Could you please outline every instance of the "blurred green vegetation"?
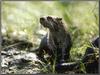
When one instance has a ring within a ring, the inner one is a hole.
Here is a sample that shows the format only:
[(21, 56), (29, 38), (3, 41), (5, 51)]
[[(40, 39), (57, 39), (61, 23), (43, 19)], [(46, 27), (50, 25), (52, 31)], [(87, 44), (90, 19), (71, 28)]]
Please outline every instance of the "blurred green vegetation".
[[(48, 31), (42, 28), (41, 27), (39, 23), (39, 18), (43, 16), (47, 16), (49, 15), (53, 16), (62, 17), (64, 22), (67, 26), (68, 30), (71, 34), (73, 41), (73, 46), (70, 53), (71, 53), (71, 56), (72, 60), (76, 60), (76, 59), (81, 57), (84, 53), (86, 48), (89, 46), (90, 46), (90, 40), (95, 37), (99, 35), (99, 9), (99, 2), (97, 1), (71, 1), (67, 2), (63, 1), (2, 1), (2, 34), (5, 35), (12, 35), (17, 38), (18, 37), (22, 35), (24, 35), (20, 38), (24, 39), (24, 38), (32, 42), (33, 42), (33, 44), (37, 43), (39, 46), (40, 39), (38, 38), (40, 38), (38, 34), (39, 30), (43, 30)], [(36, 42), (39, 41), (38, 43)]]

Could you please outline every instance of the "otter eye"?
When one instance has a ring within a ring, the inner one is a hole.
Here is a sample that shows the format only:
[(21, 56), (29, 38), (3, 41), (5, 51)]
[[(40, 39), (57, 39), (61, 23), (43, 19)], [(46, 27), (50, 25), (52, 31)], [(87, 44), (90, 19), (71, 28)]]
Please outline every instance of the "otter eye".
[(52, 19), (52, 17), (48, 16), (47, 19)]
[(55, 18), (60, 21), (63, 19), (61, 18)]

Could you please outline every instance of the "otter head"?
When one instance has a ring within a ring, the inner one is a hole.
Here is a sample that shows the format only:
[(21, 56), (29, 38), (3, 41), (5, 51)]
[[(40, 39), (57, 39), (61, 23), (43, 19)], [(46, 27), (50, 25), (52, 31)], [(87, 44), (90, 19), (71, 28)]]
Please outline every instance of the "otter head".
[(47, 17), (41, 17), (40, 20), (41, 25), (45, 27), (46, 28), (48, 28), (53, 31), (58, 31), (60, 26), (62, 25), (62, 18), (54, 18), (49, 16)]

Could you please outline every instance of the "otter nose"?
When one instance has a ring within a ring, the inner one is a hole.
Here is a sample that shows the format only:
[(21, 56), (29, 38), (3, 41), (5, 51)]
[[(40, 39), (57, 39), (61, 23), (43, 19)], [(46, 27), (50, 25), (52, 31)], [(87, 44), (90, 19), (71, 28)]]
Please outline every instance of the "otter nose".
[(42, 16), (40, 19), (40, 21), (44, 21), (45, 20)]

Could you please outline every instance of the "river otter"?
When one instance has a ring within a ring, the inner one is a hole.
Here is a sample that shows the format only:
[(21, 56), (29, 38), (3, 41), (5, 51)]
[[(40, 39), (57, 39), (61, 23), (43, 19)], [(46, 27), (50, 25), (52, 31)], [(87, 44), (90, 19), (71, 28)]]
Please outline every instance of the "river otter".
[(59, 63), (68, 61), (68, 60), (70, 56), (70, 51), (72, 44), (71, 37), (69, 33), (64, 26), (64, 24), (62, 22), (62, 18), (56, 18), (58, 17), (54, 18), (49, 16), (47, 17), (41, 17), (40, 20), (41, 25), (44, 26), (44, 27), (49, 29), (49, 34), (48, 32), (46, 36), (44, 36), (44, 37), (41, 41), (40, 45), (38, 49), (38, 53), (37, 54), (40, 59), (44, 61), (45, 61), (44, 56), (44, 51), (49, 54), (49, 57), (50, 55), (52, 62), (56, 57), (56, 62)]

